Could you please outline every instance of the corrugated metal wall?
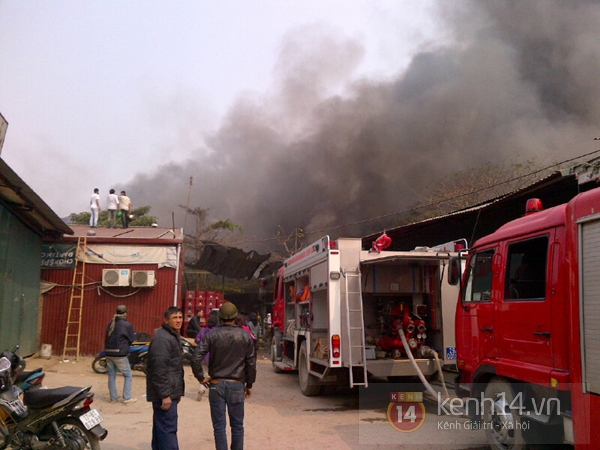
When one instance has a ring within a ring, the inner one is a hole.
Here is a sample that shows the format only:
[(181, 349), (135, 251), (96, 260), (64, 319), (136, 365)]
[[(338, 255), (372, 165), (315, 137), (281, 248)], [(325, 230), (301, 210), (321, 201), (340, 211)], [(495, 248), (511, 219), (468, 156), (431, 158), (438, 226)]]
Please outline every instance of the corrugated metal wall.
[(20, 354), (25, 355), (36, 351), (39, 295), (40, 259), (42, 243), (42, 237), (31, 231), (18, 219), (0, 205), (0, 335), (0, 351), (13, 348), (17, 343), (21, 347)]
[[(85, 272), (86, 286), (84, 298), (82, 329), (80, 344), (80, 355), (92, 355), (104, 349), (104, 339), (106, 328), (113, 316), (118, 305), (125, 304), (128, 309), (128, 319), (133, 325), (136, 332), (144, 332), (153, 335), (153, 331), (162, 325), (164, 311), (174, 303), (174, 297), (176, 270), (171, 268), (159, 268), (154, 264), (119, 265), (118, 268), (130, 268), (134, 270), (155, 270), (156, 284), (154, 288), (112, 287), (101, 287), (103, 269), (114, 269), (115, 265), (86, 264)], [(43, 343), (52, 345), (53, 354), (62, 354), (73, 279), (73, 270), (63, 269), (43, 269), (41, 276), (42, 281), (50, 281), (59, 285), (43, 295), (42, 313), (43, 317), (41, 339)], [(181, 307), (181, 292), (177, 292), (177, 304)], [(180, 270), (178, 288), (180, 290), (182, 274)], [(180, 257), (180, 268), (182, 263)]]

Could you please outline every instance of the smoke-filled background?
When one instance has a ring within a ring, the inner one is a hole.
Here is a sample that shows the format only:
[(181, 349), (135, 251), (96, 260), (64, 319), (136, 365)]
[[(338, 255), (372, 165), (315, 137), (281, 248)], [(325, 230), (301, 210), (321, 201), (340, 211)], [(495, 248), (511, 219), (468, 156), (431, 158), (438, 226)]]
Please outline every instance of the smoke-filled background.
[[(364, 54), (358, 43), (316, 26), (289, 33), (282, 45), (272, 88), (260, 95), (242, 96), (233, 105), (216, 133), (186, 163), (161, 166), (157, 173), (136, 176), (130, 189), (136, 192), (138, 204), (151, 204), (155, 213), (168, 220), (170, 211), (187, 202), (186, 180), (193, 175), (190, 207), (209, 207), (213, 218), (228, 218), (244, 227), (248, 239), (272, 237), (280, 224), (289, 233), (296, 227), (341, 235), (373, 232), (382, 220), (336, 230), (326, 230), (406, 209), (434, 179), (459, 170), (489, 162), (503, 164), (514, 158), (534, 158), (543, 165), (592, 151), (600, 120), (600, 5), (596, 2), (522, 2), (463, 2), (460, 9), (455, 2), (440, 10), (440, 26), (447, 27), (453, 39), (450, 45), (430, 46), (415, 54), (408, 68), (390, 80), (352, 79), (353, 69)], [(385, 223), (394, 224), (393, 216)]]
[[(213, 130), (204, 133), (204, 117), (195, 116), (194, 96), (176, 95), (169, 104), (148, 102), (149, 115), (172, 126), (173, 143), (161, 146), (162, 154), (180, 155), (182, 141), (194, 150), (184, 151), (188, 158), (127, 165), (116, 188), (126, 187), (135, 206), (150, 205), (161, 226), (183, 226), (184, 211), (179, 204), (210, 209), (210, 220), (228, 219), (244, 227), (246, 240), (254, 242), (272, 238), (280, 225), (288, 233), (300, 226), (314, 237), (323, 234), (361, 236), (398, 223), (396, 212), (407, 210), (436, 179), (465, 168), (475, 168), (484, 163), (504, 164), (534, 158), (542, 166), (594, 151), (599, 147), (592, 139), (600, 134), (600, 3), (591, 1), (537, 1), (517, 2), (441, 1), (432, 13), (440, 40), (425, 39), (410, 57), (409, 63), (393, 76), (369, 77), (356, 72), (367, 52), (361, 40), (319, 23), (291, 29), (280, 43), (271, 81), (265, 89), (239, 95)], [(188, 215), (186, 232), (194, 232)], [(92, 185), (81, 190), (92, 192)]]

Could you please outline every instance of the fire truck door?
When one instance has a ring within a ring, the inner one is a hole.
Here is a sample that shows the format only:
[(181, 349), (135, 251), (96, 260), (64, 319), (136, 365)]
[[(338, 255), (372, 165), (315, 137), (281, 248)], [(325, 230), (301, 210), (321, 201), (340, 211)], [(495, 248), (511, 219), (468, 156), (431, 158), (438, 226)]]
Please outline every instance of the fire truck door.
[(495, 253), (494, 249), (489, 249), (477, 253), (471, 257), (467, 271), (465, 287), (462, 294), (461, 305), (457, 307), (456, 324), (456, 342), (458, 353), (457, 360), (462, 360), (474, 370), (485, 358), (494, 358), (496, 354), (494, 318), (494, 303), (492, 299), (493, 262)]
[(508, 243), (506, 265), (504, 275), (504, 298), (500, 299), (501, 306), (497, 311), (496, 321), (499, 325), (497, 335), (500, 355), (502, 359), (524, 363), (529, 363), (553, 368), (552, 349), (551, 296), (547, 292), (549, 242), (553, 241), (554, 230), (552, 233)]

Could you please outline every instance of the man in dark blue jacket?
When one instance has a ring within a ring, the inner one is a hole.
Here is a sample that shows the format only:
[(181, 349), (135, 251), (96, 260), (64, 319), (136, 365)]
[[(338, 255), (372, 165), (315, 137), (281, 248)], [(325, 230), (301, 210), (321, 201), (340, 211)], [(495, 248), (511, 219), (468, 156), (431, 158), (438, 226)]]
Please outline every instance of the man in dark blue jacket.
[(180, 332), (183, 321), (183, 316), (180, 308), (173, 306), (167, 309), (164, 314), (164, 321), (161, 328), (157, 330), (150, 345), (147, 364), (146, 387), (147, 401), (152, 402), (153, 411), (152, 450), (178, 450), (177, 428), (178, 416), (177, 410), (178, 402), (185, 392), (183, 360)]
[(118, 391), (116, 385), (116, 381), (117, 371), (122, 373), (124, 377), (123, 403), (134, 403), (137, 399), (132, 397), (132, 374), (128, 358), (130, 346), (135, 337), (135, 333), (132, 324), (126, 320), (127, 314), (127, 309), (125, 305), (119, 305), (113, 318), (107, 327), (105, 344), (106, 360), (109, 375), (108, 382), (111, 403), (118, 402)]

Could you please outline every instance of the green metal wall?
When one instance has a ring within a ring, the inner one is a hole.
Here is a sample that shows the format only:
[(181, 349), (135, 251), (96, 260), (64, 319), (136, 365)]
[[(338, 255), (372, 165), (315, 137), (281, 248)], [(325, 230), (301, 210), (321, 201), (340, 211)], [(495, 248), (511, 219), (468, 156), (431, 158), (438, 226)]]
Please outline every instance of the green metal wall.
[(0, 205), (0, 351), (13, 348), (17, 343), (20, 347), (19, 354), (24, 355), (35, 352), (37, 348), (37, 334), (40, 278), (40, 266), (42, 237), (30, 230), (10, 212)]

